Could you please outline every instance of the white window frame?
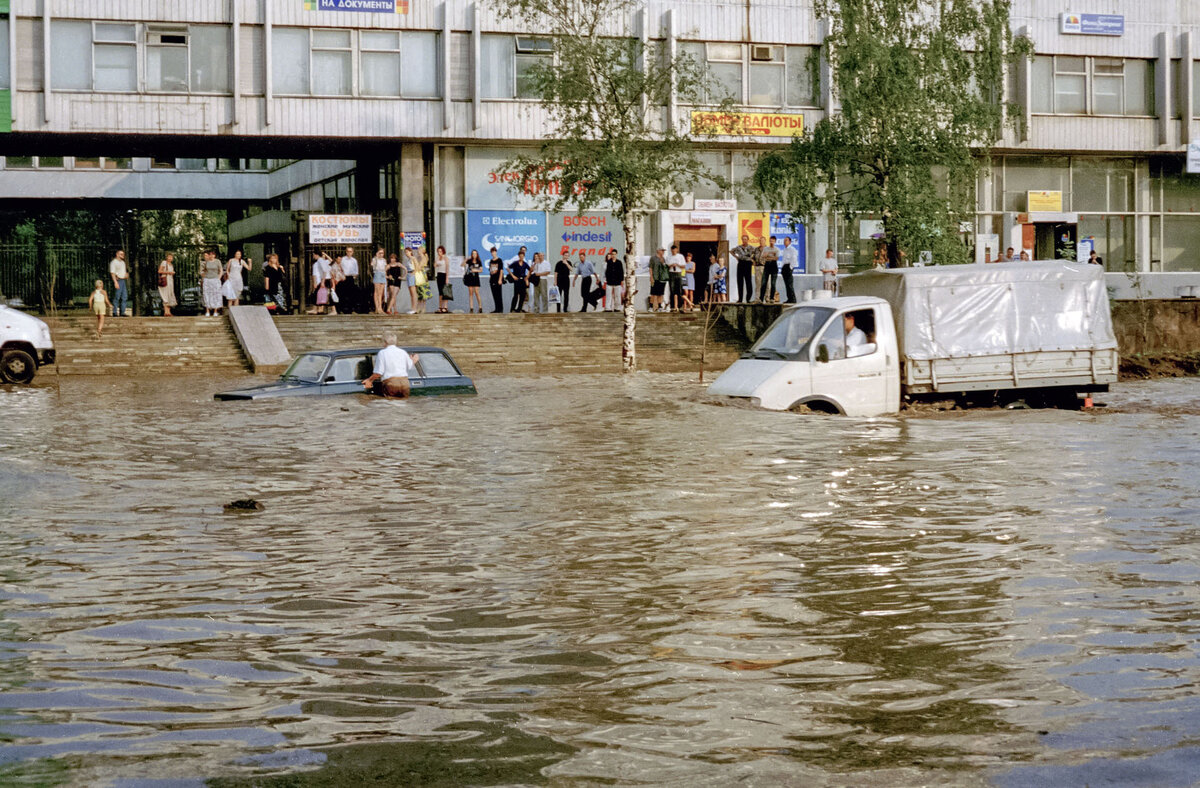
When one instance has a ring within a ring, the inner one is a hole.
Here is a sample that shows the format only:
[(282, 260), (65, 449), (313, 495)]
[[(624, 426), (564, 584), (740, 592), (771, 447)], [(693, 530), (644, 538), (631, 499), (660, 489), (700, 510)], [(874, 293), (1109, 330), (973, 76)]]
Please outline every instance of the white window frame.
[[(1148, 69), (1158, 66), (1153, 59), (1116, 57), (1089, 55), (1036, 54), (1036, 57), (1050, 59), (1050, 81), (1048, 88), (1050, 111), (1035, 110), (1035, 114), (1071, 117), (1108, 117), (1141, 118), (1155, 117), (1154, 96), (1147, 96), (1149, 106), (1145, 112), (1131, 113), (1127, 109), (1128, 95), (1127, 81), (1131, 78), (1127, 67), (1130, 62), (1148, 62)], [(1059, 77), (1084, 77), (1084, 108), (1082, 112), (1060, 111), (1057, 105), (1057, 85)], [(1120, 80), (1121, 86), (1120, 99), (1121, 107), (1118, 113), (1100, 113), (1096, 111), (1096, 78)], [(1059, 62), (1060, 58), (1083, 59), (1084, 66), (1082, 71), (1068, 71), (1061, 68)], [(1097, 63), (1104, 61), (1122, 63), (1120, 74), (1097, 72)], [(1155, 87), (1155, 79), (1149, 79), (1147, 85), (1152, 91)], [(1039, 89), (1040, 85), (1033, 85), (1032, 89)]]
[[(91, 79), (91, 92), (136, 93), (143, 92), (143, 87), (140, 58), (138, 49), (139, 33), (139, 24), (135, 22), (92, 20)], [(132, 47), (134, 54), (133, 60), (134, 68), (134, 87), (130, 90), (114, 90), (110, 88), (97, 89), (97, 52), (100, 47)], [(116, 39), (100, 38), (100, 29), (105, 26), (133, 28), (133, 36), (129, 39)]]
[[(309, 95), (314, 97), (331, 98), (358, 97), (358, 71), (356, 59), (357, 46), (358, 42), (357, 30), (350, 28), (321, 28), (309, 28)], [(317, 52), (340, 52), (349, 54), (350, 82), (350, 91), (346, 93), (317, 93), (315, 89), (315, 78), (314, 59)], [(348, 34), (348, 43), (344, 46), (337, 46), (317, 45), (315, 34), (319, 32), (343, 32)]]
[[(144, 52), (143, 73), (146, 81), (145, 92), (150, 93), (173, 94), (191, 94), (191, 45), (190, 26), (147, 24), (144, 28), (144, 37), (145, 47)], [(160, 88), (153, 88), (149, 85), (150, 61), (151, 54), (153, 49), (182, 49), (184, 53), (184, 90), (171, 90)], [(185, 38), (183, 44), (173, 43), (168, 44), (160, 43), (151, 43), (150, 38), (155, 35), (181, 35)]]
[[(363, 29), (335, 27), (317, 27), (313, 28), (290, 25), (279, 25), (274, 30), (301, 30), (306, 33), (308, 44), (308, 93), (287, 93), (276, 90), (274, 95), (281, 97), (346, 98), (361, 98), (375, 100), (442, 101), (446, 88), (438, 78), (433, 96), (409, 96), (404, 93), (403, 71), (398, 72), (400, 95), (367, 95), (362, 92), (362, 55), (375, 53), (395, 54), (403, 58), (405, 33), (431, 34), (435, 36), (435, 49), (440, 43), (440, 31), (419, 30)], [(346, 52), (350, 53), (351, 92), (347, 94), (316, 93), (315, 88), (314, 54), (321, 51), (334, 52)], [(399, 40), (399, 49), (365, 48), (362, 43), (362, 33), (397, 32)], [(314, 36), (315, 32), (346, 32), (351, 35), (348, 46), (316, 46)], [(274, 63), (268, 63), (266, 68), (274, 68)]]
[(555, 55), (555, 48), (553, 39), (545, 36), (521, 35), (514, 35), (513, 78), (513, 94), (511, 98), (516, 100), (535, 101), (540, 100), (540, 96), (532, 95), (522, 95), (521, 86), (521, 75), (518, 65), (525, 60), (532, 64), (536, 63), (539, 58), (549, 57), (553, 59)]
[[(789, 90), (790, 78), (795, 70), (808, 70), (807, 58), (818, 45), (813, 44), (789, 45), (780, 43), (696, 41), (692, 40), (680, 43), (704, 46), (705, 59), (700, 65), (706, 67), (709, 63), (726, 64), (736, 64), (740, 66), (740, 77), (741, 95), (732, 98), (740, 106), (759, 109), (787, 110), (816, 107), (819, 100), (815, 90), (808, 103), (790, 104)], [(767, 65), (779, 71), (781, 76), (780, 93), (782, 101), (777, 104), (766, 104), (750, 103), (752, 70), (754, 65)], [(738, 46), (741, 50), (740, 59), (736, 60), (730, 58), (713, 56), (713, 46)], [(774, 54), (771, 60), (753, 60), (754, 48), (769, 47)], [(797, 63), (793, 63), (790, 54), (793, 50), (799, 55), (803, 55)], [(705, 100), (714, 103), (710, 95)]]

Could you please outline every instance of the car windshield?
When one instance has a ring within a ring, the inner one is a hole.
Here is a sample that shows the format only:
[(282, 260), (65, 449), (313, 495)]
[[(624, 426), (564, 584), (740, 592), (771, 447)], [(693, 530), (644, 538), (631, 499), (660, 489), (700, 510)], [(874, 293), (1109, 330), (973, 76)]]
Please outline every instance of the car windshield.
[(785, 310), (780, 316), (755, 343), (744, 357), (764, 359), (799, 359), (814, 336), (834, 312), (832, 308), (814, 307), (800, 307)]
[(297, 357), (289, 366), (281, 378), (288, 380), (295, 380), (307, 382), (319, 382), (328, 362), (328, 356), (319, 354), (306, 354)]

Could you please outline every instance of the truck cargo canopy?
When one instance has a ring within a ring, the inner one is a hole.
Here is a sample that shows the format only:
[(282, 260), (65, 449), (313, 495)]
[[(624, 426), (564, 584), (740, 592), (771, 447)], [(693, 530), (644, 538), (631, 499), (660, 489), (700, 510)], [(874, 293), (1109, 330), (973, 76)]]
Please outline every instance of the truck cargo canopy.
[(876, 270), (846, 277), (841, 283), (841, 295), (868, 295), (888, 300), (894, 312), (901, 354), (909, 359), (922, 360), (1044, 351), (1116, 349), (1107, 292), (1101, 267), (1095, 265), (1054, 262), (1016, 262)]

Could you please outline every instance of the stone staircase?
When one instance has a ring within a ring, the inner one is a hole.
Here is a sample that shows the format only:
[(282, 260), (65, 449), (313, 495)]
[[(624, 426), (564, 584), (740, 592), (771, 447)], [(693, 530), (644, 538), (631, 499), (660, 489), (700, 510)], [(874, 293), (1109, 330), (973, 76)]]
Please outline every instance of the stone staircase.
[[(284, 316), (275, 321), (286, 346), (293, 354), (314, 350), (378, 345), (384, 328), (394, 329), (401, 345), (429, 345), (447, 348), (467, 375), (605, 373), (620, 372), (622, 316), (616, 313), (574, 313), (558, 314), (469, 314)], [(703, 313), (680, 315), (639, 313), (637, 324), (638, 370), (658, 372), (698, 372), (705, 323)], [(706, 371), (722, 370), (736, 359), (741, 347), (732, 337), (715, 340), (710, 333), (705, 362)]]
[(100, 340), (95, 337), (95, 316), (80, 314), (47, 319), (57, 351), (59, 373), (64, 374), (164, 374), (219, 370), (248, 371), (247, 362), (226, 318), (182, 317), (134, 317), (106, 319), (104, 335)]
[[(619, 372), (621, 368), (621, 316), (615, 313), (521, 314), (428, 314), (420, 315), (379, 316), (369, 315), (293, 315), (274, 319), (286, 347), (292, 355), (312, 350), (378, 346), (384, 328), (394, 329), (401, 344), (439, 346), (449, 350), (467, 375), (527, 375)], [(250, 368), (227, 318), (181, 317), (148, 317), (108, 318), (103, 339), (95, 339), (95, 317), (79, 314), (48, 319), (63, 374), (167, 374), (221, 370), (246, 372)], [(638, 370), (658, 372), (698, 372), (705, 319), (702, 315), (638, 314)], [(705, 372), (721, 371), (736, 359), (742, 343), (717, 325), (711, 329), (706, 354)]]

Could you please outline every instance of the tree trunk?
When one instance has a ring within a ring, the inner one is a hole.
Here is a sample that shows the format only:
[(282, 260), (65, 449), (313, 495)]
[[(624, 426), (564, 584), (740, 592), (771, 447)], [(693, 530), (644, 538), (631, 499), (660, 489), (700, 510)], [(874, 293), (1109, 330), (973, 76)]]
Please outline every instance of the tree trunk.
[(638, 227), (638, 217), (627, 208), (620, 211), (620, 219), (626, 240), (624, 259), (623, 335), (622, 340), (622, 373), (633, 373), (636, 369), (636, 322), (637, 318), (635, 306), (636, 302), (636, 263), (633, 253), (633, 246)]

